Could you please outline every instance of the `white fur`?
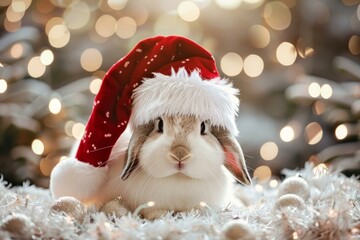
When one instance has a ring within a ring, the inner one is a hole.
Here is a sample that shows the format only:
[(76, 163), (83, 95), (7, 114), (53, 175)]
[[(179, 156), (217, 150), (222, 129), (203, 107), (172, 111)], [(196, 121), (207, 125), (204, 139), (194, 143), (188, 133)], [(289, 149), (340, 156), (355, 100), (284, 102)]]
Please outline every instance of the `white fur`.
[(196, 70), (189, 75), (184, 68), (180, 68), (177, 72), (172, 71), (172, 75), (168, 76), (158, 73), (154, 73), (155, 77), (150, 79), (144, 79), (144, 82), (134, 90), (133, 98), (134, 98), (131, 121), (130, 121), (133, 126), (144, 124), (162, 115), (188, 115), (199, 116), (201, 120), (210, 120), (213, 125), (222, 126), (229, 130), (232, 134), (237, 135), (238, 131), (235, 122), (235, 117), (237, 114), (239, 106), (238, 90), (232, 87), (232, 84), (226, 80), (218, 78), (207, 80), (202, 79), (199, 72)]
[[(97, 200), (97, 195), (100, 189), (104, 187), (108, 172), (109, 166), (99, 167), (95, 167), (87, 163), (82, 162), (75, 158), (76, 149), (78, 148), (79, 142), (77, 142), (71, 152), (70, 157), (59, 162), (54, 168), (51, 173), (50, 183), (50, 187), (52, 194), (55, 199), (65, 196), (72, 196), (84, 203), (91, 203)], [(108, 161), (110, 162), (114, 159), (114, 155), (118, 158), (123, 157), (127, 148), (131, 132), (130, 126), (129, 125), (117, 141)]]
[(200, 136), (200, 128), (196, 128), (187, 136), (187, 140), (191, 148), (191, 157), (184, 164), (183, 170), (178, 170), (174, 164), (167, 157), (170, 150), (170, 146), (175, 136), (171, 136), (165, 130), (163, 134), (155, 134), (156, 130), (152, 133), (141, 149), (138, 167), (131, 173), (128, 179), (124, 180), (120, 180), (120, 174), (123, 168), (124, 156), (119, 156), (118, 161), (112, 161), (108, 163), (109, 168), (108, 179), (102, 191), (97, 194), (97, 204), (101, 205), (118, 196), (122, 197), (123, 201), (132, 212), (139, 206), (150, 201), (154, 201), (156, 205), (152, 208), (143, 211), (146, 218), (155, 218), (169, 211), (190, 211), (191, 209), (200, 207), (200, 202), (204, 202), (209, 205), (224, 206), (228, 204), (233, 198), (231, 190), (233, 179), (227, 172), (223, 166), (224, 156), (223, 150), (218, 142), (209, 132), (206, 136)]
[(100, 187), (104, 185), (106, 178), (108, 167), (102, 167), (96, 168), (89, 164), (80, 161), (74, 158), (68, 158), (59, 162), (52, 171), (50, 181), (50, 187), (52, 194), (55, 199), (59, 198), (63, 196), (71, 196), (76, 198), (82, 202), (85, 203), (91, 200), (98, 191)]

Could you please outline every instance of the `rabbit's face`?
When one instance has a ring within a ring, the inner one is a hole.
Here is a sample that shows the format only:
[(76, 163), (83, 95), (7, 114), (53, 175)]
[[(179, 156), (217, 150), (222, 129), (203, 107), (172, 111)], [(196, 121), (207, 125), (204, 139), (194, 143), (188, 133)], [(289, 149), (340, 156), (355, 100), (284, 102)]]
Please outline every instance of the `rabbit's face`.
[(206, 179), (211, 177), (215, 178), (219, 172), (224, 161), (224, 152), (217, 138), (211, 133), (209, 124), (205, 121), (201, 121), (197, 118), (193, 116), (173, 116), (169, 117), (162, 117), (153, 122), (153, 129), (141, 147), (139, 154), (139, 166), (151, 176), (157, 178), (162, 178), (177, 174), (196, 179)]
[(175, 116), (167, 117), (163, 116), (154, 121), (135, 127), (125, 157), (125, 165), (120, 179), (126, 180), (136, 167), (141, 167), (146, 173), (155, 178), (162, 178), (174, 175), (184, 176), (195, 179), (203, 179), (216, 178), (223, 164), (238, 181), (246, 184), (250, 184), (251, 180), (247, 170), (243, 153), (241, 148), (233, 135), (229, 131), (222, 127), (212, 127), (209, 122), (200, 120), (194, 116)]

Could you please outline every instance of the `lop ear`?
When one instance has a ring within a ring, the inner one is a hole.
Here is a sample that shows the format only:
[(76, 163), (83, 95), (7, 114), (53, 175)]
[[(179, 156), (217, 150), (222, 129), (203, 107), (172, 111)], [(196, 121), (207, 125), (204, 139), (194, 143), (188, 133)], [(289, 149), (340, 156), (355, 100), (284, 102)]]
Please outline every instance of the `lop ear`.
[(129, 145), (125, 155), (125, 160), (124, 167), (123, 171), (121, 175), (121, 179), (123, 180), (127, 179), (138, 164), (138, 156), (140, 152), (141, 148), (143, 144), (147, 139), (152, 130), (153, 130), (154, 126), (153, 122), (149, 122), (148, 124), (141, 125), (135, 128), (129, 142)]
[(232, 135), (225, 129), (221, 127), (212, 127), (212, 132), (222, 146), (224, 150), (225, 156), (225, 160), (224, 165), (236, 179), (238, 181), (246, 185), (251, 185), (251, 179), (247, 169), (243, 153), (241, 148), (235, 137)]

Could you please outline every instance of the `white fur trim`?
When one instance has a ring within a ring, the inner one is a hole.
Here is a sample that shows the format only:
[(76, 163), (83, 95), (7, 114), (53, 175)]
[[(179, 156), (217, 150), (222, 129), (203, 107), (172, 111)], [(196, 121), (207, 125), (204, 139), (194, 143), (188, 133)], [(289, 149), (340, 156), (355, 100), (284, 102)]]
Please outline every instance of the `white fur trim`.
[(180, 68), (177, 73), (172, 69), (172, 75), (168, 76), (158, 73), (154, 73), (155, 78), (144, 79), (144, 82), (134, 90), (133, 99), (133, 110), (131, 118), (131, 123), (135, 126), (144, 124), (163, 115), (173, 115), (177, 114), (184, 115), (194, 115), (200, 117), (201, 120), (210, 120), (213, 125), (227, 128), (235, 136), (238, 132), (235, 122), (235, 117), (237, 114), (239, 106), (239, 100), (237, 96), (239, 91), (233, 87), (231, 83), (224, 79), (216, 78), (209, 80), (202, 79), (198, 70), (193, 71), (190, 75), (186, 72), (185, 68)]
[(108, 166), (102, 167), (95, 167), (89, 164), (80, 161), (74, 158), (68, 158), (61, 161), (56, 165), (51, 174), (50, 183), (50, 187), (53, 197), (56, 199), (63, 196), (71, 196), (76, 198), (82, 202), (85, 203), (89, 201), (94, 198), (99, 189), (105, 184), (106, 177), (108, 170)]

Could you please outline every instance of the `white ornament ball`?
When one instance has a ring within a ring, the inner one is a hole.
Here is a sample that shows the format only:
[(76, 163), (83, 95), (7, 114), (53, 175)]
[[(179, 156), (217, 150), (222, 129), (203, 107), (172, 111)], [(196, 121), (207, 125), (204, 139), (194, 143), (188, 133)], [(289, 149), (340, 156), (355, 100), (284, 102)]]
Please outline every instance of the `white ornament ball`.
[(34, 224), (29, 217), (23, 214), (19, 214), (15, 213), (13, 214), (8, 216), (3, 219), (2, 223), (0, 228), (5, 231), (9, 232), (11, 236), (16, 237), (20, 237), (23, 239), (31, 239), (32, 233), (34, 226)]
[(310, 196), (310, 189), (308, 184), (303, 178), (295, 176), (287, 178), (283, 181), (279, 187), (278, 191), (278, 195), (279, 197), (286, 194), (294, 194), (300, 197), (306, 201)]
[(125, 216), (129, 212), (122, 202), (121, 199), (115, 199), (113, 200), (112, 200), (103, 205), (100, 210), (101, 211), (108, 215), (112, 215), (114, 214), (115, 216), (121, 218), (119, 217)]
[(255, 240), (256, 238), (255, 234), (252, 231), (247, 222), (246, 222), (242, 220), (232, 220), (227, 223), (224, 227), (223, 231), (222, 232), (225, 240), (238, 240), (240, 239), (243, 240)]
[(305, 207), (305, 203), (304, 199), (294, 194), (286, 194), (279, 197), (276, 202), (274, 208), (279, 210), (286, 207), (295, 207), (299, 209), (304, 209)]
[(62, 212), (69, 216), (73, 218), (77, 221), (81, 223), (83, 222), (86, 212), (86, 210), (84, 206), (80, 201), (73, 197), (67, 197), (62, 197), (57, 200), (51, 207), (51, 211), (56, 212)]

